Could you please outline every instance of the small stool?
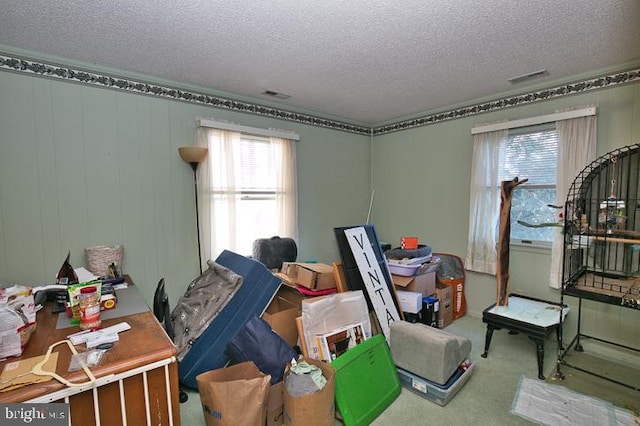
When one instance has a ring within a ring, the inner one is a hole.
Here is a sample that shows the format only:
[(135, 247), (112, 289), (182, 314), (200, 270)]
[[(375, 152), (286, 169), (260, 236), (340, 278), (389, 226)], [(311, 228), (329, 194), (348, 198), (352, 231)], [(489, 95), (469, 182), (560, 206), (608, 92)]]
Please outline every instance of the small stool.
[[(494, 330), (506, 329), (513, 333), (522, 333), (535, 342), (537, 351), (538, 378), (544, 380), (543, 370), (544, 358), (544, 344), (546, 338), (554, 329), (559, 343), (560, 338), (558, 327), (560, 323), (560, 304), (518, 295), (509, 295), (509, 306), (500, 306), (492, 305), (483, 311), (483, 322), (487, 324), (484, 353), (480, 356), (487, 358), (489, 348)], [(569, 313), (569, 306), (563, 305), (562, 312), (562, 320)]]

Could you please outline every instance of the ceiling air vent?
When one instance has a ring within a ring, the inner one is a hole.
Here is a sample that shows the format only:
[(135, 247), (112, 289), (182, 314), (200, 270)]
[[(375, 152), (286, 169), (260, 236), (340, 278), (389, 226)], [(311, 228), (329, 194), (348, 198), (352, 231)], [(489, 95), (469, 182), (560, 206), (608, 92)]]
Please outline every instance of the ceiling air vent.
[(280, 99), (287, 99), (291, 97), (291, 96), (286, 94), (270, 90), (266, 90), (262, 93), (265, 95), (271, 96)]
[(508, 81), (512, 84), (516, 84), (543, 77), (549, 75), (549, 72), (545, 69), (537, 71), (534, 72), (519, 76), (514, 77), (509, 79)]

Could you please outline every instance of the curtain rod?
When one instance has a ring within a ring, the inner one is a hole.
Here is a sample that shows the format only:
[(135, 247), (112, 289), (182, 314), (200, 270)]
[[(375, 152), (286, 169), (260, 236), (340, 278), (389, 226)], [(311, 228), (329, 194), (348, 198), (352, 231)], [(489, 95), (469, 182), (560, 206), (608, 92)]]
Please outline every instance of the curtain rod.
[(550, 114), (534, 117), (508, 121), (498, 123), (476, 126), (471, 129), (471, 134), (485, 133), (486, 132), (536, 125), (563, 120), (589, 116), (596, 115), (596, 107), (589, 107), (580, 109)]
[(276, 137), (298, 141), (300, 138), (299, 134), (283, 130), (271, 129), (264, 129), (241, 125), (234, 123), (227, 122), (208, 119), (198, 119), (196, 124), (200, 127), (206, 127), (227, 130), (236, 131), (264, 137)]

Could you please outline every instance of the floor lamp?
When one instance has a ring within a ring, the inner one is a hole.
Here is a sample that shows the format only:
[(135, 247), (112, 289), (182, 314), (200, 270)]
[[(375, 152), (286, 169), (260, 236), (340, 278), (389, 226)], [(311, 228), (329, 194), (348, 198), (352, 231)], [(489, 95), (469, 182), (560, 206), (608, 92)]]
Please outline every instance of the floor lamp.
[(188, 146), (178, 148), (180, 158), (190, 165), (193, 171), (194, 186), (195, 192), (195, 206), (196, 216), (197, 238), (198, 245), (199, 265), (200, 274), (202, 274), (201, 246), (200, 239), (199, 219), (198, 200), (197, 178), (196, 173), (198, 166), (206, 157), (208, 149), (204, 147)]

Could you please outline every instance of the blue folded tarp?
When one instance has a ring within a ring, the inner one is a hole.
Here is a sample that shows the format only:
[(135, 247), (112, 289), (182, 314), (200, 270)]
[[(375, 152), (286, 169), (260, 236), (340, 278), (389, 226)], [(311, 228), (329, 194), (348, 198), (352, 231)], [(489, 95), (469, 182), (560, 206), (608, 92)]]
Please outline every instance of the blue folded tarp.
[(197, 389), (196, 375), (211, 370), (222, 368), (228, 363), (229, 359), (225, 352), (226, 345), (244, 326), (253, 316), (261, 316), (277, 292), (281, 284), (281, 280), (276, 277), (261, 263), (253, 259), (225, 250), (219, 256), (214, 262), (230, 269), (244, 278), (241, 286), (232, 298), (201, 335), (193, 343), (189, 351), (178, 365), (180, 383), (189, 388)]

